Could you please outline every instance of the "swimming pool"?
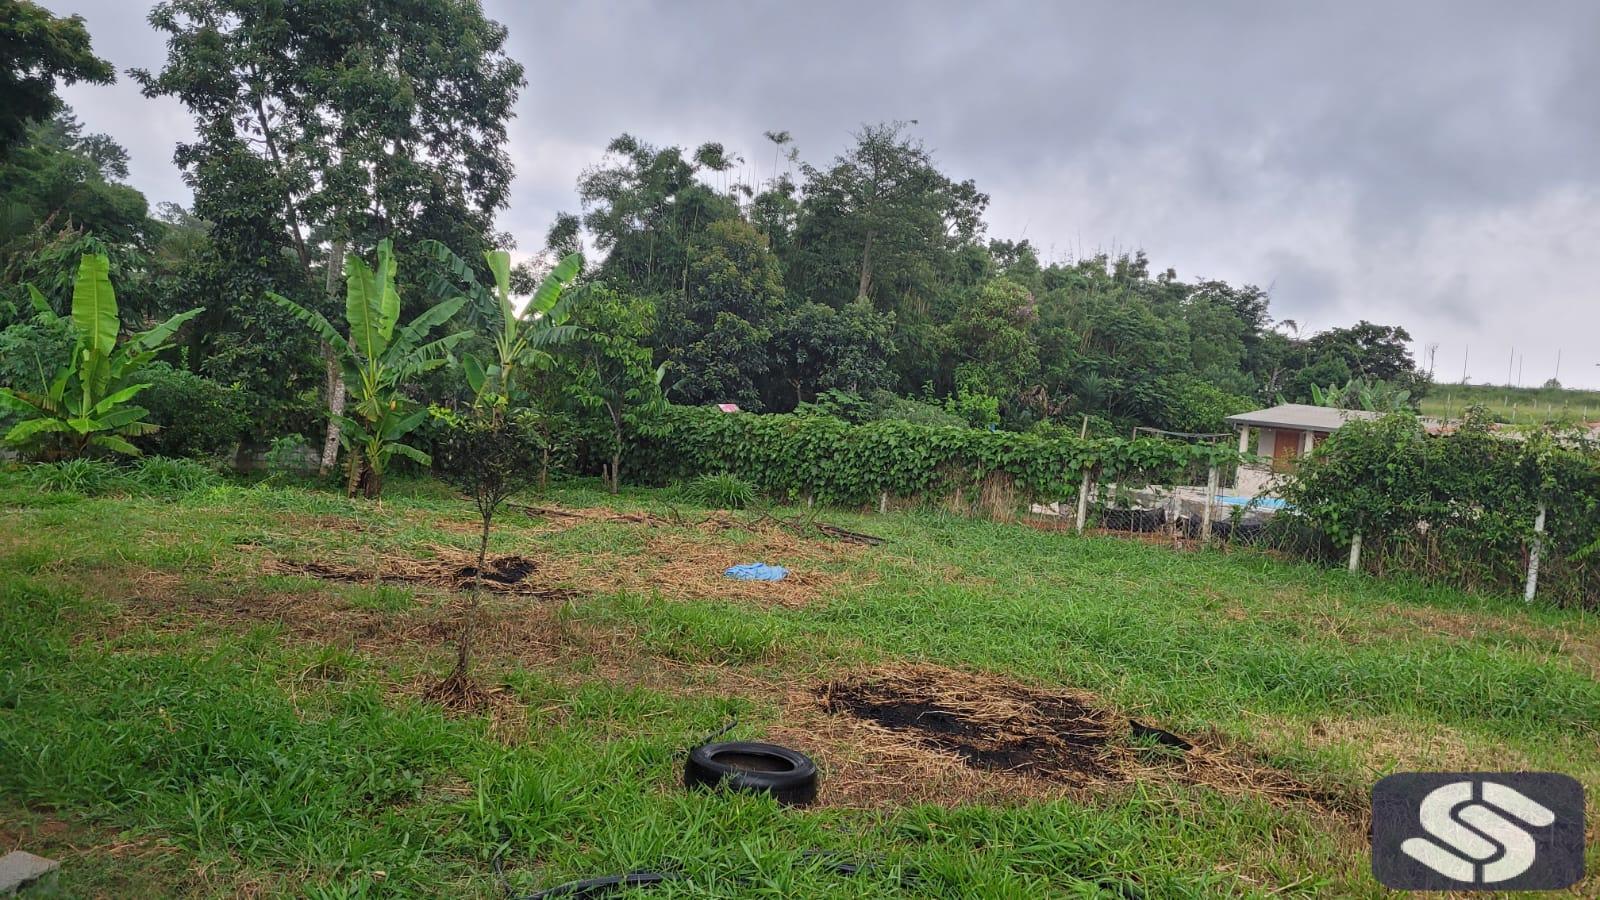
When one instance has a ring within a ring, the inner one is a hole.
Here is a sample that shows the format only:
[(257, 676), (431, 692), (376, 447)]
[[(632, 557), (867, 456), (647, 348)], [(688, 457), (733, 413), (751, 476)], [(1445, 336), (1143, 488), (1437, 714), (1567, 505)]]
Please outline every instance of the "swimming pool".
[(1216, 499), (1220, 503), (1224, 505), (1241, 507), (1250, 506), (1261, 509), (1281, 510), (1290, 508), (1282, 498), (1254, 498), (1232, 495), (1218, 495)]

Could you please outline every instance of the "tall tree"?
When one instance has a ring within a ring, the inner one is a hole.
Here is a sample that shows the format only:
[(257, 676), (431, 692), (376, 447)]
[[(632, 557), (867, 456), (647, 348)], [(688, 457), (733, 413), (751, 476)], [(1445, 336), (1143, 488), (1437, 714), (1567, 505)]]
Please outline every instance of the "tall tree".
[(72, 224), (91, 230), (103, 240), (119, 243), (142, 242), (150, 226), (147, 201), (141, 193), (120, 181), (128, 176), (128, 151), (106, 134), (85, 133), (79, 120), (65, 108), (51, 118), (29, 126), (26, 139), (0, 166), (0, 195), (8, 203), (24, 205), (33, 221), (53, 220), (58, 225)]
[[(366, 2), (283, 3), (278, 0), (165, 0), (151, 11), (150, 23), (169, 36), (166, 66), (158, 72), (134, 71), (147, 96), (176, 96), (196, 118), (198, 140), (180, 145), (175, 157), (195, 189), (198, 215), (290, 250), (297, 264), (290, 284), (281, 272), (262, 272), (281, 291), (331, 311), (337, 306), (344, 247), (371, 245), (390, 237), (439, 239), (465, 258), (478, 258), (487, 245), (493, 214), (505, 204), (512, 168), (503, 147), (512, 104), (524, 83), (522, 66), (504, 55), (505, 28), (485, 17), (477, 0), (370, 0)], [(324, 392), (329, 415), (323, 451), (324, 469), (335, 461), (345, 391), (337, 352), (324, 342)], [(272, 252), (247, 255), (270, 271)]]
[(714, 222), (739, 216), (736, 202), (700, 180), (701, 173), (726, 172), (734, 163), (719, 143), (705, 143), (689, 156), (679, 147), (658, 148), (625, 133), (608, 144), (606, 160), (584, 172), (579, 183), (579, 195), (585, 211), (583, 222), (593, 235), (597, 248), (608, 256), (599, 274), (638, 293), (656, 294), (671, 290), (686, 294), (693, 238)]
[(0, 159), (24, 140), (29, 124), (49, 119), (64, 107), (57, 93), (57, 81), (71, 84), (80, 81), (107, 85), (116, 79), (111, 64), (93, 54), (89, 35), (82, 17), (57, 18), (32, 0), (6, 0), (0, 3), (0, 98)]
[(142, 283), (148, 255), (166, 230), (165, 224), (149, 218), (146, 197), (119, 180), (127, 176), (127, 151), (105, 134), (86, 134), (70, 110), (64, 109), (49, 119), (29, 125), (25, 142), (0, 161), (0, 307), (9, 307), (12, 316), (0, 308), (0, 325), (28, 305), (20, 285), (33, 282), (55, 303), (68, 296), (81, 257), (86, 253), (108, 255), (118, 276), (125, 310), (138, 317), (154, 311), (153, 298)]
[(766, 346), (784, 311), (784, 292), (778, 260), (769, 250), (766, 237), (741, 218), (716, 221), (691, 241), (685, 291), (662, 294), (654, 339), (658, 359), (681, 360), (683, 376), (668, 391), (677, 400), (688, 403), (735, 402), (752, 409), (760, 406), (761, 389), (772, 369)]
[(984, 228), (981, 217), (989, 199), (970, 181), (956, 182), (936, 169), (930, 150), (906, 133), (909, 123), (895, 122), (865, 127), (856, 136), (856, 145), (825, 169), (802, 165), (805, 197), (796, 227), (796, 254), (791, 266), (791, 289), (802, 296), (839, 306), (857, 296), (869, 297), (881, 310), (927, 307), (958, 246), (975, 241)]
[(811, 400), (825, 391), (836, 390), (863, 395), (885, 389), (894, 382), (888, 365), (893, 351), (894, 316), (876, 311), (863, 297), (838, 309), (812, 301), (798, 306), (785, 320), (774, 340), (774, 354), (782, 375), (781, 395), (768, 402), (786, 409)]
[(641, 344), (655, 316), (649, 300), (626, 296), (604, 284), (586, 285), (574, 316), (577, 331), (569, 364), (569, 396), (581, 408), (603, 416), (610, 461), (605, 468), (605, 480), (611, 493), (619, 491), (621, 459), (627, 432), (640, 418), (658, 411), (664, 403), (660, 386), (667, 363), (651, 369), (651, 351)]
[(1331, 356), (1341, 359), (1354, 375), (1377, 380), (1406, 382), (1419, 378), (1414, 360), (1407, 346), (1412, 338), (1403, 327), (1379, 325), (1361, 319), (1356, 325), (1346, 328), (1334, 328), (1312, 335), (1305, 344), (1312, 358)]
[(963, 305), (953, 325), (957, 352), (962, 360), (962, 369), (975, 373), (966, 379), (969, 390), (978, 390), (1007, 402), (1014, 400), (1023, 390), (1035, 385), (1038, 373), (1038, 345), (1032, 328), (1038, 317), (1034, 296), (1023, 286), (1007, 279), (996, 279), (984, 287), (973, 300)]

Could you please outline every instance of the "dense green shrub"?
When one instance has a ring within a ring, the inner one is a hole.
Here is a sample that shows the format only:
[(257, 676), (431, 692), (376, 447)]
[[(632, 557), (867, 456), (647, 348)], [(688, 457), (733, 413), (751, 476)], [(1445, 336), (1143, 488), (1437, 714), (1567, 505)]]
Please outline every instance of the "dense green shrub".
[(1374, 421), (1356, 421), (1345, 425), (1303, 462), (1284, 492), (1297, 511), (1336, 545), (1347, 548), (1354, 534), (1362, 534), (1365, 564), (1377, 571), (1404, 570), (1463, 587), (1513, 591), (1522, 584), (1540, 502), (1547, 510), (1540, 595), (1561, 602), (1600, 607), (1600, 559), (1593, 559), (1600, 533), (1600, 451), (1582, 434), (1547, 431), (1511, 435), (1494, 431), (1485, 416), (1476, 413), (1451, 434), (1427, 435), (1413, 415), (1399, 413)]
[(150, 456), (138, 460), (133, 466), (128, 476), (132, 483), (145, 490), (154, 493), (185, 493), (213, 486), (219, 481), (216, 473), (201, 463), (191, 459)]
[(297, 432), (275, 438), (263, 456), (263, 463), (269, 472), (277, 474), (302, 474), (315, 468), (316, 464), (311, 453), (311, 448), (305, 437)]
[[(48, 320), (36, 318), (0, 330), (0, 386), (33, 393), (41, 393), (47, 390), (60, 360), (70, 354), (74, 341), (74, 334), (67, 320)], [(16, 419), (16, 415), (0, 405), (0, 425), (9, 426)]]
[(724, 414), (712, 408), (670, 407), (635, 435), (628, 452), (633, 477), (647, 483), (671, 483), (707, 473), (727, 473), (741, 478), (765, 494), (790, 497), (811, 496), (822, 502), (857, 504), (874, 502), (882, 492), (899, 497), (939, 497), (979, 483), (991, 475), (1008, 475), (1026, 496), (1056, 500), (1074, 495), (1085, 467), (1098, 471), (1100, 477), (1170, 481), (1210, 459), (1227, 460), (1235, 454), (1229, 446), (1187, 444), (1157, 439), (1089, 438), (919, 425), (893, 420), (852, 425), (831, 416)]
[(885, 390), (876, 390), (866, 396), (839, 390), (820, 392), (814, 402), (801, 403), (794, 412), (801, 415), (830, 415), (852, 424), (860, 424), (873, 421), (896, 420), (925, 425), (966, 426), (967, 420), (936, 404), (897, 395)]
[(74, 342), (74, 333), (68, 320), (46, 320), (37, 318), (32, 320), (13, 325), (0, 332), (0, 386), (10, 387), (31, 392), (41, 392), (47, 389), (60, 359), (68, 355)]
[(217, 456), (228, 452), (236, 446), (248, 425), (240, 393), (194, 373), (174, 367), (164, 362), (155, 362), (142, 369), (136, 379), (150, 384), (139, 396), (139, 403), (149, 411), (149, 419), (161, 427), (158, 431), (135, 442), (144, 452), (171, 457), (200, 457)]
[(1164, 380), (1165, 395), (1165, 409), (1155, 421), (1163, 428), (1174, 431), (1196, 433), (1218, 433), (1232, 430), (1225, 420), (1229, 416), (1257, 408), (1258, 404), (1249, 398), (1230, 393), (1202, 380), (1185, 376), (1176, 376)]
[(682, 486), (680, 494), (686, 501), (708, 507), (727, 509), (740, 509), (752, 504), (756, 498), (755, 490), (749, 483), (736, 476), (724, 473), (699, 475)]
[(29, 482), (40, 491), (48, 493), (72, 493), (93, 496), (124, 491), (128, 488), (128, 481), (124, 471), (108, 461), (91, 458), (75, 458), (57, 462), (33, 464), (26, 469), (26, 475)]

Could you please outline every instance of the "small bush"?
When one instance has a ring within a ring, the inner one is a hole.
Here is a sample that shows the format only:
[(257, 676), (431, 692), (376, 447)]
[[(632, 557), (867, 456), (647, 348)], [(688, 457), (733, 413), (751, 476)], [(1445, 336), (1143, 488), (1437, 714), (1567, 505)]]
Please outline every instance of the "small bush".
[[(35, 393), (46, 391), (60, 361), (70, 354), (74, 341), (70, 324), (65, 321), (50, 323), (36, 320), (13, 325), (0, 331), (0, 386)], [(15, 414), (0, 406), (0, 434), (14, 423)]]
[(756, 500), (755, 490), (749, 483), (731, 474), (722, 473), (700, 475), (684, 485), (681, 490), (681, 495), (686, 501), (707, 507), (731, 509), (745, 508)]
[(269, 472), (276, 473), (302, 474), (315, 468), (309, 444), (303, 435), (296, 433), (275, 438), (263, 458), (265, 466)]
[(131, 472), (131, 481), (145, 490), (157, 493), (186, 493), (213, 486), (217, 483), (217, 476), (212, 470), (195, 460), (179, 458), (149, 457), (138, 460)]
[(165, 362), (155, 362), (144, 368), (137, 378), (150, 384), (133, 401), (149, 410), (148, 420), (160, 425), (160, 430), (138, 442), (145, 452), (168, 457), (214, 457), (229, 452), (235, 447), (248, 426), (243, 398), (239, 392), (192, 372), (174, 368)]
[(35, 320), (14, 325), (0, 332), (0, 385), (30, 392), (42, 392), (47, 390), (61, 360), (69, 355), (73, 346), (74, 336), (70, 323), (64, 320), (53, 323)]
[(885, 390), (874, 391), (867, 397), (838, 390), (829, 390), (819, 394), (814, 402), (800, 404), (794, 412), (799, 415), (821, 415), (832, 416), (852, 424), (861, 424), (875, 421), (898, 420), (920, 425), (952, 427), (964, 427), (969, 424), (965, 418), (947, 411), (937, 404), (899, 396)]
[(95, 496), (127, 489), (127, 479), (123, 470), (104, 460), (85, 458), (80, 458), (50, 463), (42, 463), (31, 466), (26, 470), (29, 482), (41, 492), (52, 493), (74, 493), (90, 496)]
[(1194, 433), (1225, 433), (1232, 430), (1225, 417), (1249, 410), (1257, 405), (1253, 400), (1230, 393), (1202, 380), (1187, 376), (1174, 376), (1161, 379), (1154, 392), (1158, 399), (1153, 402), (1162, 408), (1150, 419), (1151, 423), (1169, 430)]

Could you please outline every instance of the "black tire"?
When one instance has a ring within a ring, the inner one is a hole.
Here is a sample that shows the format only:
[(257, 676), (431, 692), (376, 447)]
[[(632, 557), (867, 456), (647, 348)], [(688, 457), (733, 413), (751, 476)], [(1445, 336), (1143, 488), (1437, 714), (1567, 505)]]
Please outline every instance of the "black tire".
[(685, 785), (689, 787), (724, 788), (756, 793), (768, 793), (785, 805), (804, 806), (816, 800), (818, 771), (811, 759), (796, 751), (776, 745), (754, 742), (723, 742), (702, 745), (691, 750), (685, 766)]

